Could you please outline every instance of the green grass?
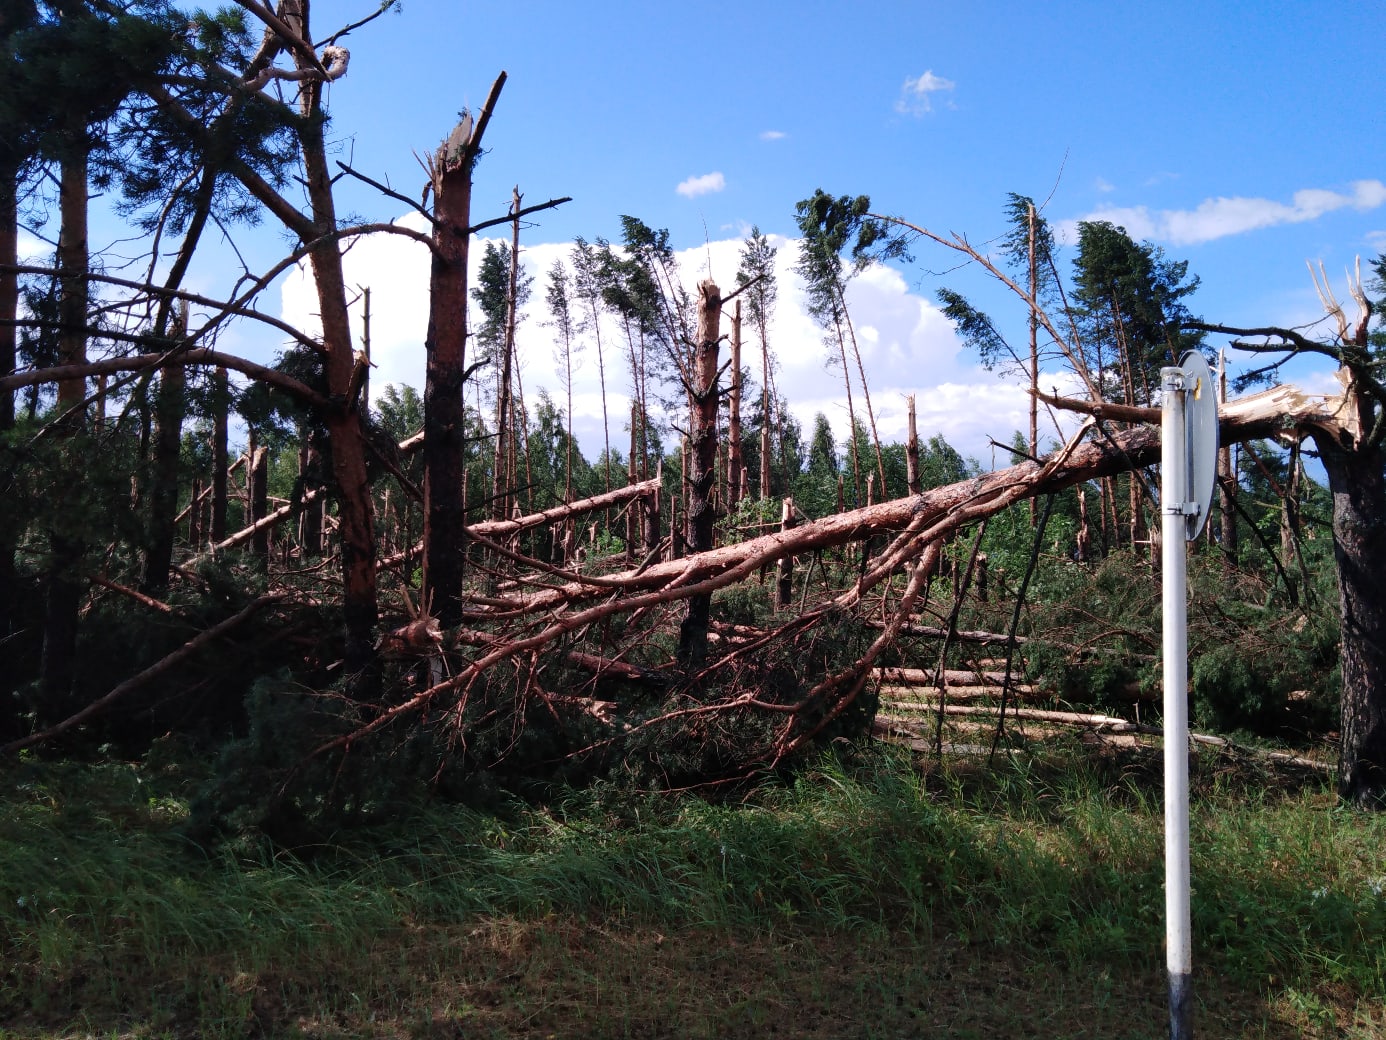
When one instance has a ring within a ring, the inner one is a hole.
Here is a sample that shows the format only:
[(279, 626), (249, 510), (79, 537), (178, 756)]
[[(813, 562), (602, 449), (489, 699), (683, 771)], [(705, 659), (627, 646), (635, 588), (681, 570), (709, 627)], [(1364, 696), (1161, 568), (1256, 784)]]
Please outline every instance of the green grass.
[[(189, 786), (182, 774), (117, 763), (94, 766), (22, 764), (0, 795), (0, 1036), (64, 1036), (1131, 1036), (1164, 1036), (1163, 876), (1159, 789), (1145, 760), (1091, 760), (1080, 753), (930, 773), (887, 751), (818, 767), (790, 786), (767, 782), (735, 806), (599, 788), (489, 815), (447, 805), (292, 856), (246, 841), (207, 853), (179, 837)], [(1339, 809), (1324, 787), (1293, 787), (1204, 756), (1195, 772), (1193, 899), (1201, 1035), (1386, 1037), (1386, 820)]]

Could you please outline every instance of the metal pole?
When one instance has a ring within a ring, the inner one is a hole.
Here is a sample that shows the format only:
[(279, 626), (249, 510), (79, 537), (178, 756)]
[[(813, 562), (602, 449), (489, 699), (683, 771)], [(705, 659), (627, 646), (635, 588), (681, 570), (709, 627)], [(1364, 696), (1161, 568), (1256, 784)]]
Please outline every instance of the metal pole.
[(1163, 597), (1163, 670), (1167, 959), (1171, 1040), (1192, 1040), (1192, 991), (1188, 777), (1186, 547), (1187, 513), (1191, 496), (1185, 413), (1185, 374), (1182, 368), (1163, 368), (1162, 373), (1162, 453), (1161, 482)]

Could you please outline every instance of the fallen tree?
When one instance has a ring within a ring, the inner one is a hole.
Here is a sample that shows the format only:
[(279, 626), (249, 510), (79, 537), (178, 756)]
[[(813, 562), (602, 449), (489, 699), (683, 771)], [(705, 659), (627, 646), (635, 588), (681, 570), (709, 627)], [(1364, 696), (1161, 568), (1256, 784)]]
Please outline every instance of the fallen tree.
[[(659, 562), (604, 576), (583, 575), (509, 553), (515, 564), (532, 564), (552, 581), (524, 594), (473, 601), (467, 612), (472, 620), (495, 626), (497, 632), (468, 660), (457, 662), (453, 675), (380, 712), (354, 731), (318, 746), (316, 754), (341, 749), (419, 711), (457, 713), (478, 680), (504, 662), (529, 661), (620, 614), (631, 618), (728, 587), (776, 561), (890, 536), (885, 550), (869, 560), (854, 584), (757, 639), (743, 640), (684, 679), (689, 691), (704, 690), (715, 673), (737, 664), (778, 641), (795, 638), (843, 612), (857, 610), (869, 594), (880, 592), (869, 613), (886, 618), (868, 651), (791, 703), (772, 703), (747, 690), (721, 698), (695, 699), (692, 705), (642, 723), (642, 727), (717, 711), (756, 709), (784, 718), (762, 760), (775, 763), (807, 741), (854, 702), (881, 652), (901, 635), (925, 582), (924, 558), (935, 559), (942, 540), (1020, 500), (1059, 492), (1076, 484), (1158, 462), (1160, 449), (1158, 428), (1142, 426), (1112, 432), (1094, 415), (1064, 448), (1049, 456), (906, 497), (841, 513), (685, 558)], [(1308, 426), (1329, 427), (1338, 421), (1337, 400), (1282, 387), (1228, 404), (1220, 417), (1223, 443), (1294, 434)], [(892, 592), (892, 579), (903, 572), (909, 575), (904, 593)], [(1151, 418), (1151, 409), (1121, 418)], [(488, 547), (502, 548), (480, 536), (477, 540)]]
[[(540, 704), (550, 713), (571, 709), (610, 726), (609, 742), (629, 738), (658, 725), (698, 725), (700, 720), (756, 714), (767, 724), (760, 750), (738, 764), (743, 771), (773, 765), (805, 746), (853, 705), (885, 653), (914, 625), (945, 539), (1019, 501), (1060, 491), (1080, 483), (1156, 462), (1159, 457), (1159, 430), (1145, 426), (1109, 431), (1094, 414), (1068, 444), (1050, 456), (897, 499), (827, 517), (678, 560), (653, 561), (610, 575), (588, 575), (526, 557), (493, 539), (658, 490), (654, 480), (510, 521), (477, 524), (468, 529), (472, 541), (508, 560), (520, 591), (501, 596), (466, 598), (467, 625), (409, 645), (444, 666), (424, 670), (434, 680), (388, 705), (357, 704), (355, 726), (316, 745), (313, 756), (346, 751), (366, 737), (415, 716), (465, 735), (464, 712), (477, 683), (515, 682), (508, 710), (520, 717), (528, 704)], [(736, 638), (715, 643), (701, 669), (674, 668), (672, 645), (661, 660), (658, 650), (630, 655), (657, 628), (675, 631), (674, 605), (728, 588), (775, 562), (871, 540), (883, 547), (863, 560), (854, 580), (768, 630), (738, 629)], [(1337, 421), (1336, 401), (1283, 387), (1231, 403), (1222, 414), (1223, 443), (1275, 436), (1294, 436), (1307, 426), (1329, 428)], [(810, 684), (807, 667), (799, 667), (799, 684), (788, 696), (770, 697), (755, 681), (760, 660), (770, 649), (791, 647), (827, 624), (831, 641), (847, 618), (861, 631), (862, 651), (843, 658)], [(622, 695), (602, 699), (602, 711), (593, 713), (591, 699), (553, 692), (540, 662), (550, 657), (564, 666), (670, 695), (668, 710), (631, 722)], [(602, 642), (617, 617), (623, 618), (613, 645)], [(748, 684), (734, 682), (737, 670), (750, 667)]]

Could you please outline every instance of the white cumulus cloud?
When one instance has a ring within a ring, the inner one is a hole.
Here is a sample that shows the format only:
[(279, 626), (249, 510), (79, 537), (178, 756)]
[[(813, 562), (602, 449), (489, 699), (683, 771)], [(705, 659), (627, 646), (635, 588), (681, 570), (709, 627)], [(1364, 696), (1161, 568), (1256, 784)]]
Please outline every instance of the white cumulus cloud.
[[(903, 440), (906, 421), (905, 394), (917, 395), (921, 437), (939, 433), (964, 454), (987, 460), (989, 437), (1005, 441), (1028, 421), (1025, 387), (1001, 381), (969, 358), (950, 323), (934, 303), (916, 292), (898, 270), (873, 264), (848, 284), (847, 295), (880, 435), (887, 440)], [(343, 256), (347, 285), (371, 287), (372, 395), (377, 399), (387, 384), (407, 384), (422, 390), (425, 373), (424, 343), (429, 305), (429, 256), (426, 247), (401, 236), (377, 235), (359, 241)], [(779, 294), (768, 335), (775, 360), (774, 384), (807, 434), (820, 410), (828, 417), (839, 439), (847, 435), (848, 413), (839, 346), (808, 314), (805, 286), (794, 272), (798, 242), (772, 234)], [(603, 320), (602, 365), (591, 330), (577, 336), (571, 399), (575, 433), (587, 457), (596, 458), (608, 439), (602, 428), (605, 414), (613, 446), (623, 441), (622, 416), (629, 415), (630, 381), (621, 326), (609, 316)], [(549, 270), (557, 259), (568, 265), (571, 242), (523, 244), (520, 257), (525, 273), (537, 279), (518, 329), (517, 352), (527, 406), (533, 411), (541, 388), (566, 412), (569, 404), (563, 362), (543, 297)], [(709, 275), (725, 289), (733, 284), (743, 241), (728, 237), (675, 253), (685, 287)], [(317, 303), (305, 269), (285, 280), (281, 316), (304, 328), (314, 328)], [(742, 363), (759, 383), (763, 365), (756, 329), (743, 328)], [(850, 339), (846, 345), (857, 420), (866, 422), (865, 403)], [(473, 283), (486, 240), (476, 239), (470, 252)], [(353, 337), (363, 332), (362, 302), (352, 306)], [(411, 214), (400, 222), (421, 230), (423, 219)], [(664, 421), (682, 421), (672, 413)]]
[(725, 177), (721, 172), (715, 171), (707, 174), (690, 177), (679, 184), (676, 188), (676, 193), (689, 198), (693, 198), (701, 195), (723, 191), (725, 187)]
[[(1234, 196), (1207, 199), (1191, 210), (1152, 210), (1147, 207), (1101, 207), (1082, 219), (1101, 220), (1125, 227), (1134, 238), (1161, 241), (1177, 245), (1196, 244), (1277, 225), (1313, 221), (1331, 212), (1349, 207), (1363, 213), (1386, 204), (1386, 183), (1374, 179), (1353, 182), (1347, 191), (1311, 188), (1295, 192), (1288, 203), (1272, 199)], [(1070, 227), (1065, 229), (1071, 241)]]
[(923, 115), (933, 110), (933, 100), (931, 96), (936, 93), (953, 91), (956, 84), (952, 81), (937, 75), (931, 70), (927, 70), (919, 77), (907, 77), (902, 87), (900, 96), (895, 103), (895, 110), (900, 114)]
[(767, 130), (760, 133), (759, 138), (764, 141), (771, 141), (782, 140), (788, 136), (784, 131), (776, 130)]

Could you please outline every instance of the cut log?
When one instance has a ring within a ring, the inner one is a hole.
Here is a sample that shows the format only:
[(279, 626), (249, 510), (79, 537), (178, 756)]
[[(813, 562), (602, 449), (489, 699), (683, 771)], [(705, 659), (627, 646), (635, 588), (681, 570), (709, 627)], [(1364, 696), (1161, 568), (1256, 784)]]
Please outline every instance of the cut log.
[[(877, 692), (883, 703), (888, 701), (892, 707), (904, 706), (909, 702), (918, 700), (922, 696), (927, 696), (936, 687), (911, 685), (882, 685), (877, 688)], [(1000, 696), (1001, 687), (994, 685), (947, 685), (948, 701), (994, 699)], [(1013, 697), (1030, 698), (1045, 696), (1045, 691), (1027, 684), (1010, 686), (1009, 694)]]
[[(911, 686), (933, 687), (935, 683), (935, 672), (931, 670), (899, 667), (883, 667), (875, 670), (875, 677), (882, 682)], [(947, 669), (942, 672), (943, 683), (948, 686), (981, 685), (992, 685), (999, 689), (1005, 680), (1004, 672), (996, 671), (979, 672), (970, 670)], [(1013, 687), (1018, 675), (1012, 673)]]
[[(1095, 728), (1118, 733), (1132, 733), (1141, 731), (1139, 725), (1121, 718), (1097, 714), (1077, 713), (1031, 708), (1008, 708), (1006, 712), (1006, 718)], [(982, 705), (966, 705), (949, 703), (942, 706), (944, 715), (996, 717), (1000, 711), (998, 707)], [(939, 709), (938, 701), (911, 703), (892, 703), (891, 708), (898, 710), (907, 708), (923, 712), (937, 713)], [(878, 715), (878, 719), (892, 720), (896, 716), (888, 715)], [(910, 721), (902, 718), (898, 721)]]

